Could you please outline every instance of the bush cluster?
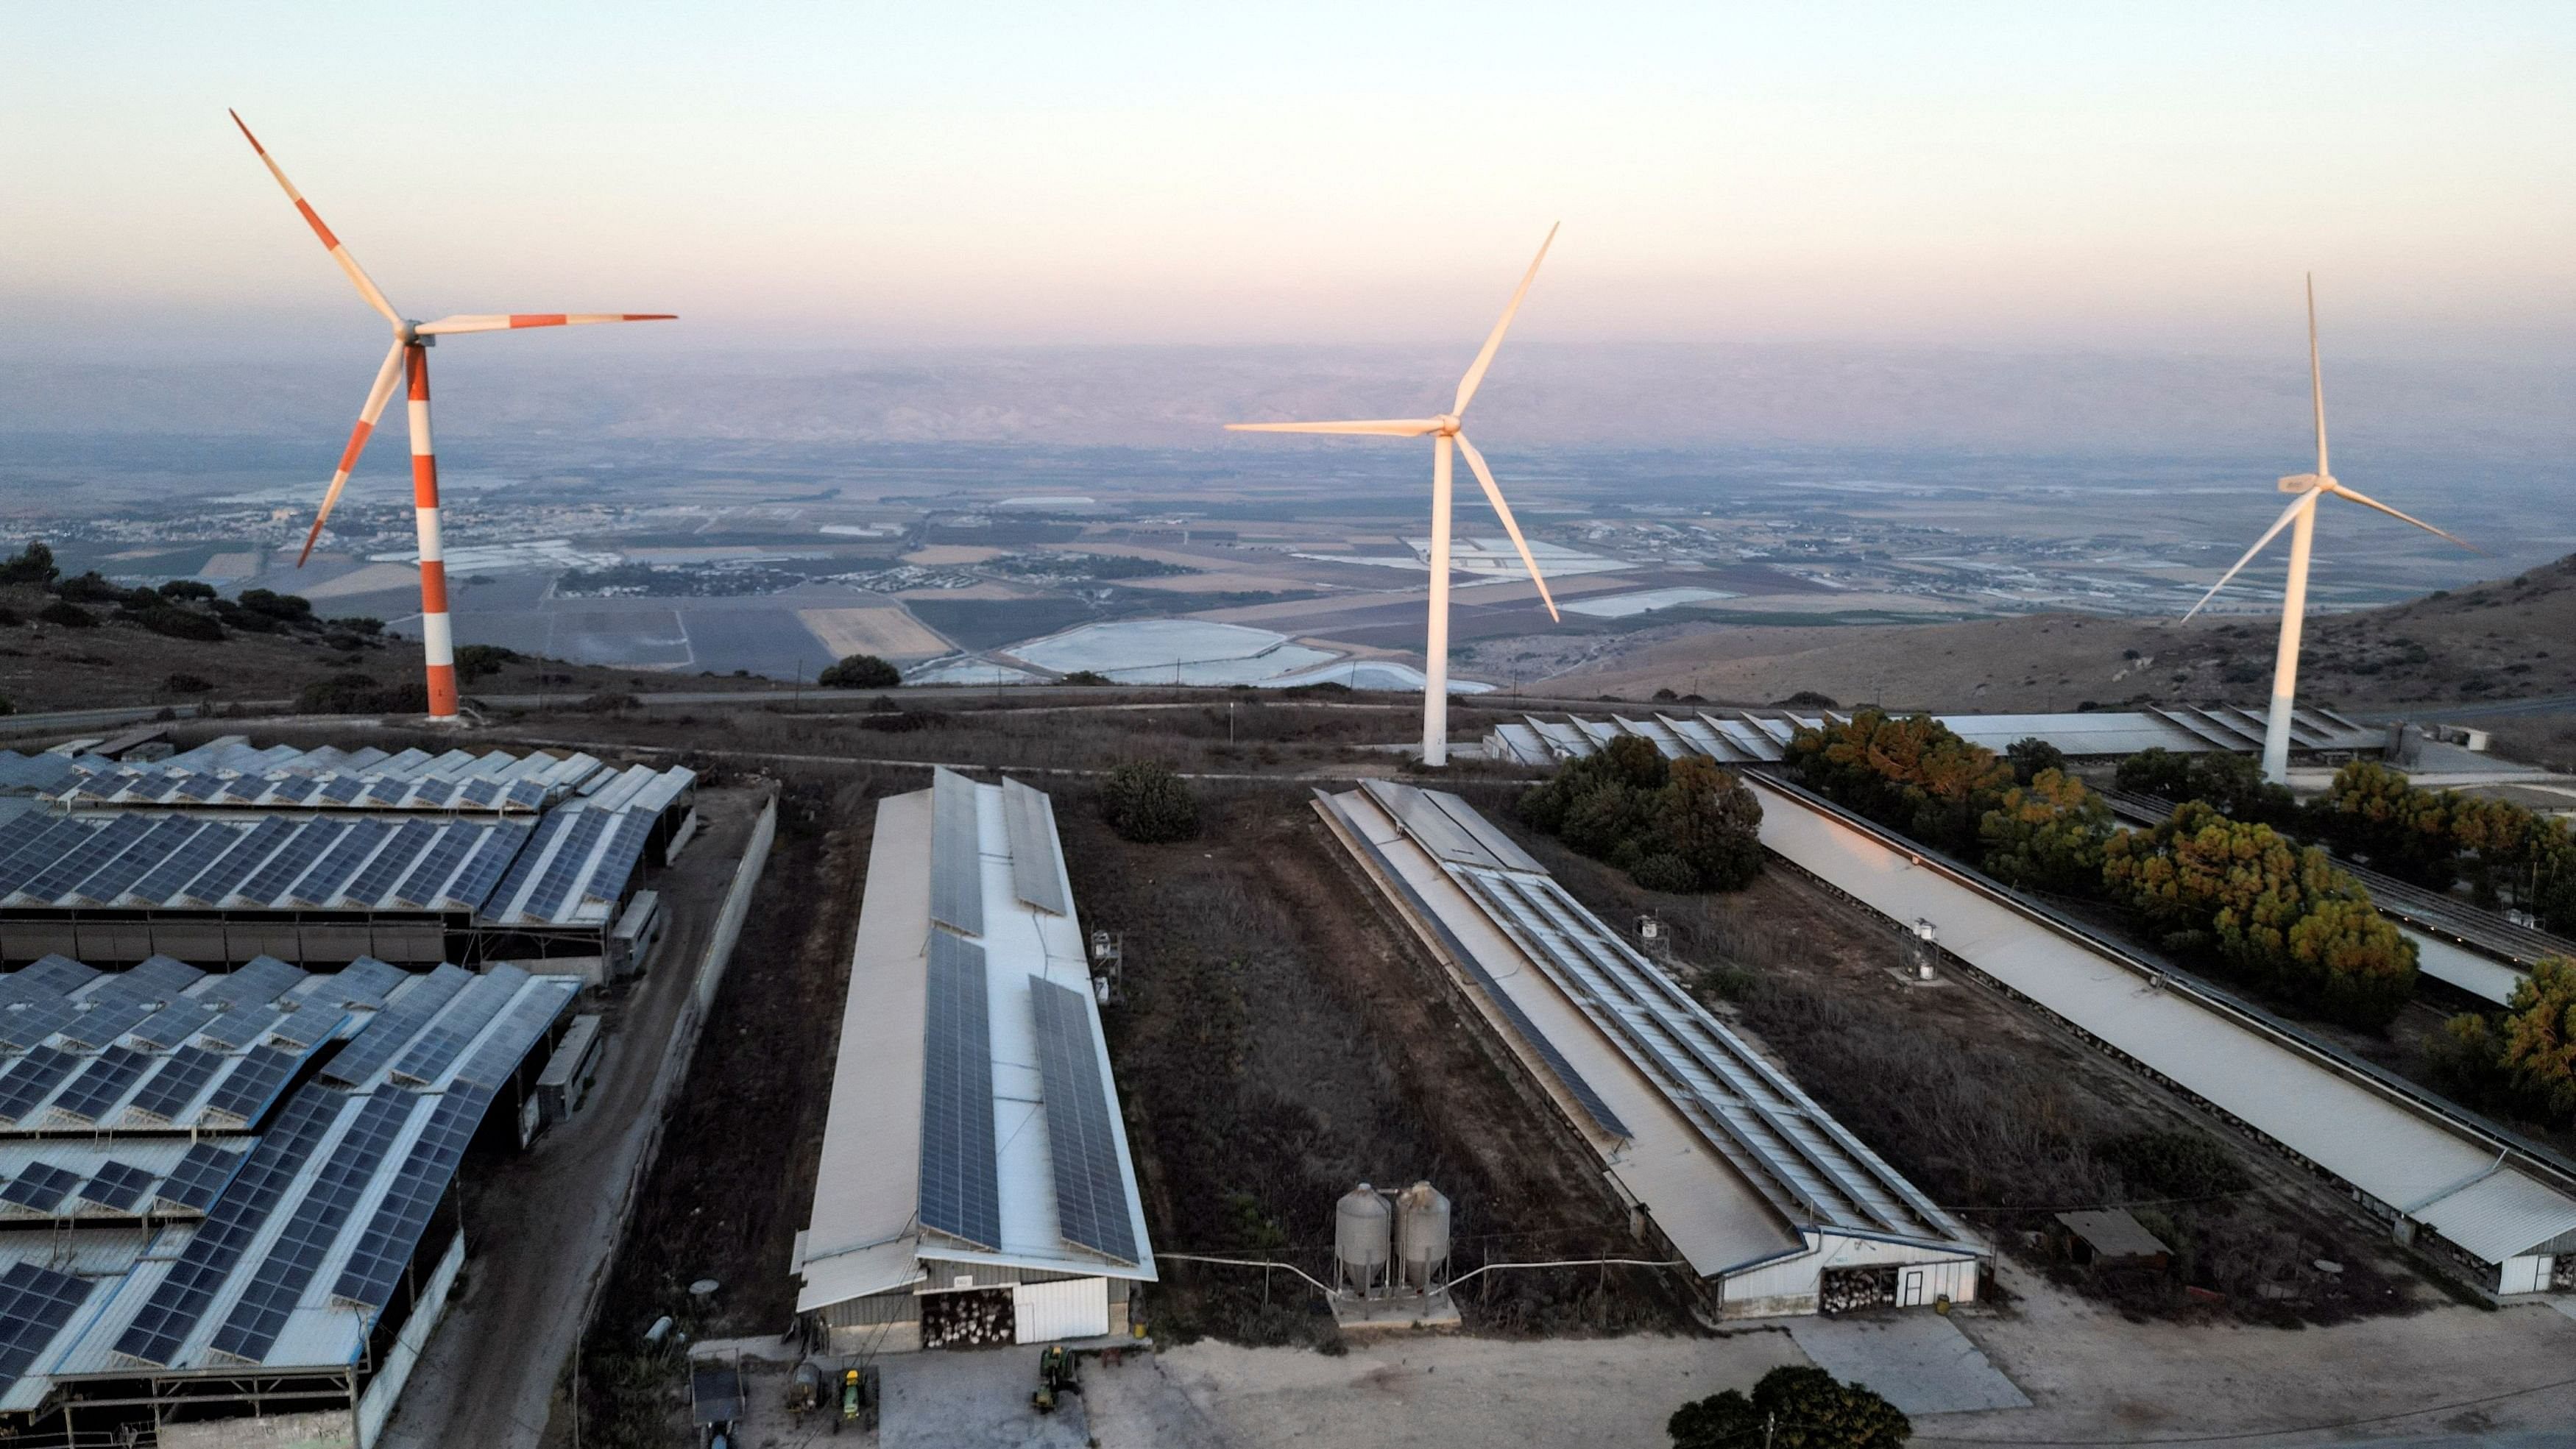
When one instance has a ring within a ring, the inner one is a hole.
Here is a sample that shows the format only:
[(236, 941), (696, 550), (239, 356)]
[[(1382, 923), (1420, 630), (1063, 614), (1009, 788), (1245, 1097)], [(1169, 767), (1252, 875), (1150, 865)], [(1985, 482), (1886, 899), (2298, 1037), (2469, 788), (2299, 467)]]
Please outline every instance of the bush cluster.
[(2480, 1105), (2514, 1112), (2559, 1127), (2576, 1126), (2576, 959), (2554, 957), (2542, 959), (2516, 987), (2501, 1013), (2464, 1013), (2450, 1019), (2443, 1035), (2430, 1048), (2435, 1069), (2454, 1087)]
[(1983, 818), (2015, 783), (2013, 767), (1987, 749), (1968, 742), (1926, 714), (1897, 718), (1875, 710), (1860, 710), (1846, 722), (1798, 732), (1785, 755), (1801, 782), (1851, 809), (1963, 859), (1975, 859)]
[(1760, 805), (1736, 775), (1702, 756), (1668, 761), (1652, 742), (1632, 736), (1617, 739), (1595, 754), (1567, 763), (1550, 779), (1523, 793), (1515, 807), (1522, 821), (1583, 853), (1625, 870), (1641, 888), (1670, 892), (1741, 889), (1761, 870)]
[(2257, 759), (2229, 752), (2175, 753), (2158, 747), (2126, 757), (2116, 769), (2115, 784), (2122, 791), (2157, 796), (2175, 802), (2203, 800), (2233, 819), (2268, 824), (2283, 830), (2298, 828), (2300, 809), (2288, 788), (2263, 781)]
[(817, 687), (852, 689), (890, 688), (901, 684), (900, 672), (884, 658), (869, 654), (852, 654), (821, 670), (817, 678)]
[(1199, 804), (1189, 784), (1167, 766), (1157, 762), (1137, 761), (1114, 766), (1100, 787), (1099, 800), (1102, 816), (1122, 838), (1143, 843), (1162, 843), (1196, 838), (1200, 831)]
[(2374, 761), (2355, 761), (2339, 770), (2329, 789), (2308, 807), (2309, 830), (2338, 850), (2430, 889), (2445, 890), (2464, 880), (2480, 901), (2493, 905), (2508, 893), (2535, 912), (2545, 929), (2576, 934), (2576, 834), (2567, 822), (2509, 802), (2416, 788), (2400, 773)]
[(2230, 820), (2205, 802), (2187, 802), (2154, 831), (2117, 834), (2103, 845), (2102, 881), (2107, 896), (2139, 917), (2170, 952), (2221, 964), (2256, 984), (2351, 1025), (2383, 1028), (2413, 995), (2417, 949), (2372, 906), (2368, 893), (2316, 846), (2305, 846), (2260, 823)]
[(1838, 1381), (1824, 1369), (1799, 1364), (1774, 1368), (1758, 1380), (1750, 1396), (1733, 1389), (1686, 1404), (1672, 1415), (1666, 1427), (1674, 1449), (1739, 1449), (1756, 1444), (1776, 1449), (1898, 1449), (1911, 1435), (1909, 1418), (1878, 1394), (1855, 1382)]
[(425, 713), (428, 707), (426, 683), (416, 680), (387, 687), (366, 673), (351, 672), (332, 675), (305, 685), (298, 696), (298, 712), (312, 714), (392, 714)]

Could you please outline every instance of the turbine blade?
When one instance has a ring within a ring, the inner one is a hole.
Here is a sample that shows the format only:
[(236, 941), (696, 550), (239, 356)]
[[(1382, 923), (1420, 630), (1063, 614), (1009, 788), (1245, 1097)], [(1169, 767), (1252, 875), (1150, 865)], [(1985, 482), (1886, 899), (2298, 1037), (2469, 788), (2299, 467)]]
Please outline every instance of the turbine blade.
[(2316, 453), (2316, 476), (2331, 477), (2328, 461), (2328, 442), (2322, 389), (2313, 276), (2311, 272), (2307, 277), (2307, 298)]
[(1558, 229), (1561, 223), (1552, 225), (1537, 254), (1515, 291), (1501, 316), (1459, 385), (1451, 412), (1453, 416), (1462, 415), (1487, 372), (1505, 334), (1524, 299)]
[(585, 325), (676, 319), (676, 314), (474, 314), (453, 316), (419, 326), (414, 330), (421, 335), (452, 334), (558, 326)]
[(2325, 489), (2337, 496), (2378, 511), (2449, 540), (2473, 552), (2483, 554), (2487, 551), (2453, 534), (2372, 499), (2336, 482), (2328, 481)]
[(1553, 620), (1562, 621), (1546, 583), (1503, 495), (1481, 455), (1461, 432), (1455, 436), (1456, 442), (1515, 547)]
[(306, 562), (317, 540), (402, 374), (403, 346), (399, 341), (389, 351), (374, 381), (297, 561), (298, 569)]
[(1224, 425), (1227, 430), (1238, 431), (1323, 434), (1376, 435), (1404, 437), (1420, 436), (1438, 432), (1444, 424), (1438, 419), (1389, 419), (1384, 420), (1266, 423), (1231, 423)]
[(403, 322), (381, 291), (291, 182), (236, 112), (228, 111), (261, 160), (328, 251), (367, 302), (390, 322), (399, 327)]
[(2274, 538), (2295, 519), (2302, 510), (2314, 507), (2323, 490), (2312, 489), (2298, 497), (2284, 512), (2183, 618), (2184, 623), (2195, 615)]

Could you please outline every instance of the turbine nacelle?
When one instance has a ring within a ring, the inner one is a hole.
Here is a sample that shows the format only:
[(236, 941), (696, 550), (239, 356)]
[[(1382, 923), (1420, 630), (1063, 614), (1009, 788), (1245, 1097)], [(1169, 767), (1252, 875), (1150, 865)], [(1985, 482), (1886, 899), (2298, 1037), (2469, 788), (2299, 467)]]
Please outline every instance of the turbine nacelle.
[(2283, 477), (2278, 480), (2278, 490), (2283, 493), (2302, 493), (2322, 487), (2331, 490), (2335, 488), (2335, 480), (2331, 477), (2311, 473)]

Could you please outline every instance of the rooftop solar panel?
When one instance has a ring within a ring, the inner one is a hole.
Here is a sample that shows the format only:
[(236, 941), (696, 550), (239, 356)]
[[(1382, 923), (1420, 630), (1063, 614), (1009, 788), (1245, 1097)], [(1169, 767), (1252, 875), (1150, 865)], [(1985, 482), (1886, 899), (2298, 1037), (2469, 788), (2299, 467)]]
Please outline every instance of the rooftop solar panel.
[(427, 1087), (442, 1077), (463, 1049), (508, 1005), (526, 978), (523, 972), (500, 970), (475, 978), (433, 1022), (393, 1061), (390, 1074), (395, 1081)]
[(1032, 977), (1030, 984), (1060, 1234), (1066, 1241), (1125, 1263), (1136, 1263), (1138, 1256), (1125, 1174), (1119, 1161), (1106, 1079), (1101, 1071), (1088, 994)]
[(150, 829), (151, 821), (142, 815), (119, 815), (71, 844), (57, 859), (34, 874), (18, 888), (17, 895), (32, 901), (50, 903), (65, 894), (70, 888), (126, 849)]
[(443, 898), (443, 888), (457, 872), (459, 866), (476, 846), (482, 843), (484, 832), (477, 826), (451, 823), (440, 827), (436, 838), (390, 893), (395, 904), (418, 908), (432, 905)]
[(439, 827), (428, 820), (405, 821), (379, 852), (343, 889), (342, 895), (367, 906), (381, 903), (394, 886), (420, 857), (438, 833)]
[(208, 1098), (204, 1110), (208, 1116), (227, 1116), (245, 1123), (254, 1122), (289, 1077), (298, 1058), (274, 1047), (257, 1046), (244, 1053), (237, 1066), (225, 1076)]
[(77, 1010), (72, 1002), (59, 998), (39, 999), (0, 1011), (0, 1051), (25, 1052), (72, 1023)]
[(1023, 903), (1056, 915), (1070, 914), (1061, 879), (1051, 805), (1048, 796), (1015, 780), (1005, 779), (1002, 786), (1015, 894)]
[(514, 823), (497, 823), (482, 829), (479, 847), (444, 890), (444, 901), (464, 909), (480, 911), (496, 898), (495, 884), (514, 859), (530, 854), (529, 841), (536, 827)]
[(273, 1005), (248, 1005), (217, 1013), (201, 1031), (201, 1037), (209, 1045), (221, 1051), (238, 1052), (250, 1047), (277, 1025), (283, 1013)]
[(25, 1118), (40, 1104), (50, 1097), (80, 1063), (81, 1059), (49, 1047), (38, 1046), (28, 1051), (0, 1077), (0, 1120), (15, 1122)]
[(929, 937), (923, 1109), (918, 1216), (924, 1226), (989, 1250), (1000, 1247), (1000, 1214), (986, 962), (982, 948), (934, 930)]
[(455, 782), (438, 780), (414, 780), (410, 803), (417, 808), (443, 808), (448, 806), (458, 792)]
[(193, 1144), (156, 1190), (156, 1198), (188, 1210), (201, 1212), (211, 1206), (243, 1165), (247, 1152), (210, 1141)]
[(298, 1094), (273, 1128), (264, 1135), (209, 1209), (203, 1223), (115, 1345), (117, 1352), (143, 1363), (170, 1367), (189, 1335), (347, 1100), (339, 1093), (310, 1091)]
[(978, 814), (978, 787), (965, 778), (942, 769), (934, 773), (933, 827), (930, 913), (933, 920), (965, 935), (982, 935), (982, 879)]
[(59, 1097), (52, 1103), (52, 1110), (88, 1122), (99, 1122), (133, 1087), (147, 1069), (157, 1064), (158, 1058), (121, 1047), (109, 1047), (68, 1083)]
[(314, 865), (282, 893), (289, 903), (318, 907), (326, 905), (340, 895), (340, 889), (395, 831), (390, 822), (363, 819), (351, 823), (342, 837), (318, 857)]
[(188, 1104), (194, 1100), (227, 1058), (201, 1047), (189, 1046), (174, 1051), (143, 1083), (128, 1107), (128, 1112), (174, 1122)]
[(276, 904), (288, 885), (308, 870), (352, 828), (352, 821), (316, 819), (300, 823), (274, 856), (260, 866), (234, 893), (235, 897), (255, 906)]
[(426, 976), (418, 978), (389, 1000), (388, 1005), (369, 1020), (322, 1070), (321, 1079), (354, 1087), (363, 1085), (378, 1071), (389, 1065), (432, 1018), (469, 983), (482, 979), (459, 967), (444, 963)]
[(611, 904), (622, 896), (657, 822), (651, 813), (630, 811), (619, 816), (619, 823), (584, 884), (583, 900)]
[(211, 866), (189, 881), (175, 899), (180, 902), (213, 905), (231, 896), (240, 884), (298, 830), (297, 822), (273, 817), (260, 820), (239, 835)]
[(572, 813), (577, 817), (551, 859), (539, 873), (520, 910), (527, 917), (540, 920), (553, 920), (567, 893), (584, 874), (601, 835), (617, 817), (602, 811), (584, 809)]
[(200, 822), (185, 817), (167, 816), (154, 821), (131, 845), (64, 893), (73, 901), (105, 905), (118, 899), (148, 872), (166, 861), (169, 852), (198, 830)]
[(51, 1213), (83, 1179), (80, 1174), (41, 1161), (29, 1163), (12, 1181), (0, 1186), (0, 1200), (37, 1213)]
[(97, 1052), (138, 1026), (158, 1008), (152, 1003), (121, 996), (97, 1003), (88, 1010), (77, 1012), (61, 1029), (62, 1044), (69, 1049), (82, 1052)]
[(170, 901), (192, 880), (208, 868), (239, 839), (242, 830), (230, 822), (198, 820), (192, 835), (172, 848), (156, 865), (146, 872), (127, 890), (128, 897), (156, 904)]
[(96, 1286), (93, 1281), (21, 1261), (0, 1274), (0, 1391), (14, 1385), (86, 1301)]
[(102, 975), (97, 969), (56, 954), (50, 954), (0, 978), (0, 1001), (30, 1000), (40, 997), (56, 997), (67, 995), (96, 980)]
[(509, 915), (545, 866), (554, 843), (573, 827), (578, 817), (591, 814), (586, 811), (558, 811), (544, 817), (534, 826), (524, 845), (510, 862), (507, 872), (489, 892), (484, 907), (485, 913), (497, 919)]
[(479, 1087), (443, 1092), (357, 1243), (333, 1290), (334, 1298), (373, 1309), (387, 1305), (439, 1201), (443, 1197), (492, 1097)]
[(504, 786), (488, 779), (477, 778), (464, 781), (456, 802), (463, 806), (479, 809), (488, 809), (501, 796)]
[(213, 1349), (252, 1361), (264, 1359), (385, 1157), (387, 1151), (422, 1099), (408, 1093), (379, 1093), (361, 1107), (328, 1156), (212, 1340)]
[(560, 982), (546, 981), (523, 991), (455, 1073), (451, 1083), (451, 1091), (460, 1085), (497, 1090), (508, 1079), (558, 1016), (568, 1007), (575, 993)]
[(140, 997), (168, 1002), (204, 979), (207, 973), (166, 955), (155, 955), (122, 972), (113, 974), (110, 979), (124, 983)]
[(134, 1165), (111, 1159), (103, 1162), (77, 1190), (76, 1197), (114, 1212), (130, 1212), (158, 1178), (158, 1174)]
[(335, 1005), (347, 1008), (370, 1008), (382, 1006), (395, 987), (410, 979), (410, 973), (373, 957), (362, 957), (342, 970), (317, 979), (314, 986), (299, 995), (313, 1006)]
[(211, 1022), (218, 1013), (214, 1005), (200, 1001), (183, 999), (146, 1017), (130, 1033), (132, 1041), (137, 1047), (159, 1053), (168, 1053)]
[(59, 859), (64, 852), (87, 840), (93, 829), (91, 821), (54, 816), (39, 816), (32, 812), (11, 823), (21, 828), (37, 827), (16, 842), (16, 847), (0, 860), (0, 896), (4, 896)]
[(237, 1007), (264, 1005), (283, 997), (306, 979), (308, 972), (272, 956), (259, 956), (230, 972), (217, 974), (197, 996), (198, 1000), (223, 1003)]

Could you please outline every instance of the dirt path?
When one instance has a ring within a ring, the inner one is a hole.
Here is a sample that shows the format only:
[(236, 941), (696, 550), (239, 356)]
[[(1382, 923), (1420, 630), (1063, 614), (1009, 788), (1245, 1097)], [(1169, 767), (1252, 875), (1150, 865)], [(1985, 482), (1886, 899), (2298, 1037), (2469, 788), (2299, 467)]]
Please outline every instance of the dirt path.
[(760, 802), (758, 792), (706, 790), (699, 795), (702, 831), (677, 864), (649, 882), (662, 893), (671, 922), (654, 967), (639, 985), (611, 990), (613, 1020), (593, 1093), (578, 1116), (548, 1132), (527, 1155), (503, 1162), (471, 1192), (466, 1210), (469, 1255), (460, 1284), (381, 1441), (389, 1449), (439, 1449), (452, 1445), (521, 1445), (537, 1443), (590, 1279), (609, 1253), (616, 1199), (645, 1143), (650, 1088)]

